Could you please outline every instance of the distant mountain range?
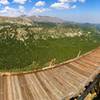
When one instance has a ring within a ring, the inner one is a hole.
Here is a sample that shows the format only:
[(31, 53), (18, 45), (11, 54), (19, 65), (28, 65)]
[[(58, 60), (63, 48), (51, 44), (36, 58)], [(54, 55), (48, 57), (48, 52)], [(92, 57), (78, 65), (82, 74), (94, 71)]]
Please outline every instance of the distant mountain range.
[(65, 21), (61, 19), (56, 17), (44, 16), (28, 16), (22, 15), (18, 17), (10, 17), (0, 16), (0, 23), (4, 22), (2, 23), (7, 22), (12, 23), (25, 24), (31, 24), (35, 22), (45, 22), (58, 23), (62, 23)]

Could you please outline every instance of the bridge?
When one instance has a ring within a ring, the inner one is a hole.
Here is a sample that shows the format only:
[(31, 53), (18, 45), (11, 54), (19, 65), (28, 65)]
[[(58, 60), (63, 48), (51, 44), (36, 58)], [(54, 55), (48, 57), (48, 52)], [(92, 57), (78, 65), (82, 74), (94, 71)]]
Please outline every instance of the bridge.
[[(97, 83), (100, 82), (100, 48), (98, 48), (88, 53), (77, 58), (73, 59), (69, 61), (66, 61), (62, 63), (49, 68), (45, 68), (37, 71), (26, 72), (20, 73), (5, 73), (1, 72), (0, 75), (0, 100), (67, 100), (76, 98), (79, 100), (84, 100), (84, 99), (86, 96)], [(100, 88), (98, 85), (99, 89), (100, 89)]]

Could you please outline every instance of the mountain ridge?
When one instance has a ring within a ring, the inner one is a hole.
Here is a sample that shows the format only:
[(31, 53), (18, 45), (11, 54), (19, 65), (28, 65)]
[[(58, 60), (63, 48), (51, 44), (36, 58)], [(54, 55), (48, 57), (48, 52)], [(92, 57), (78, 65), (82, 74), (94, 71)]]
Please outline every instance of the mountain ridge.
[(3, 22), (7, 22), (11, 23), (9, 22), (14, 23), (27, 24), (31, 24), (35, 22), (45, 22), (58, 23), (64, 23), (64, 20), (61, 19), (56, 17), (46, 16), (34, 16), (36, 15), (32, 16), (30, 16), (20, 15), (22, 16), (14, 17), (0, 16), (0, 23)]

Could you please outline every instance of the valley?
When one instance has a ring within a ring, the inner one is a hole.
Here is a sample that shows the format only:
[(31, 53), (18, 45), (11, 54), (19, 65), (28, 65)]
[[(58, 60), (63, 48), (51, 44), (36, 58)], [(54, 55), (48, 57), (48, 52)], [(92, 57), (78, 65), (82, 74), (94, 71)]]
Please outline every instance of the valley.
[(17, 22), (10, 20), (7, 22), (0, 22), (0, 71), (27, 71), (37, 69), (41, 69), (41, 68), (49, 66), (50, 64), (52, 65), (77, 57), (80, 51), (80, 55), (85, 53), (99, 46), (100, 46), (100, 28), (95, 25), (89, 24), (83, 24), (67, 22), (63, 23), (42, 22), (35, 22), (35, 21), (30, 24), (21, 24)]

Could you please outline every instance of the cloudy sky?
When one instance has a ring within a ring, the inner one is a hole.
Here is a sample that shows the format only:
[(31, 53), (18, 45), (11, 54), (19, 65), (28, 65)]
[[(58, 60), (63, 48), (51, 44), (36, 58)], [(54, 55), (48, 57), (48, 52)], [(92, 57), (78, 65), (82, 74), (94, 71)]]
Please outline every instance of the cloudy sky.
[(9, 16), (13, 17), (23, 15), (23, 14), (28, 16), (35, 15), (49, 16), (53, 16), (61, 18), (68, 21), (84, 22), (99, 23), (100, 23), (100, 0), (0, 0), (0, 16)]

